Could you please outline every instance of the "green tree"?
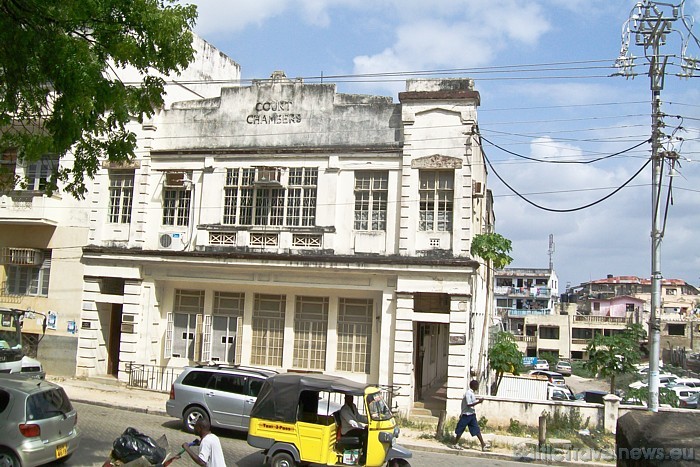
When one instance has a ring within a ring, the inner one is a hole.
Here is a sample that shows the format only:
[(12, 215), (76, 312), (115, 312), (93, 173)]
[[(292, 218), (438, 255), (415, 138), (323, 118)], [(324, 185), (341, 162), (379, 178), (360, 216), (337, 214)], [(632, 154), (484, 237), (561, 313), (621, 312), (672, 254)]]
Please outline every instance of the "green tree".
[(641, 325), (637, 324), (628, 324), (624, 331), (607, 336), (597, 333), (587, 346), (588, 359), (583, 366), (592, 373), (610, 379), (610, 393), (614, 393), (616, 376), (626, 374), (633, 374), (636, 370), (634, 365), (640, 361), (641, 355), (639, 344), (645, 333)]
[[(153, 72), (165, 74), (182, 71), (191, 61), (194, 55), (191, 30), (197, 15), (195, 6), (177, 4), (172, 0), (0, 0), (0, 87), (0, 153), (16, 150), (17, 160), (32, 163), (48, 153), (63, 158), (70, 152), (74, 161), (70, 167), (55, 168), (46, 190), (48, 194), (56, 190), (58, 181), (65, 183), (65, 191), (82, 198), (86, 192), (85, 177), (94, 177), (101, 158), (118, 163), (132, 159), (137, 137), (125, 127), (133, 119), (140, 122), (163, 103), (164, 81)], [(126, 83), (114, 78), (114, 72), (126, 66), (135, 67), (144, 77), (140, 83)], [(7, 172), (0, 177), (7, 184), (0, 189), (11, 189), (20, 181)]]
[(479, 256), (487, 262), (492, 262), (494, 269), (502, 269), (512, 262), (513, 258), (509, 254), (512, 250), (512, 245), (511, 241), (499, 234), (495, 233), (488, 233), (486, 234), (478, 234), (473, 237), (470, 250), (470, 253), (475, 256)]
[(523, 369), (523, 355), (518, 349), (512, 334), (507, 332), (501, 331), (495, 337), (489, 350), (489, 365), (491, 370), (495, 371), (495, 384), (492, 392), (495, 396), (505, 373), (512, 373), (519, 376)]

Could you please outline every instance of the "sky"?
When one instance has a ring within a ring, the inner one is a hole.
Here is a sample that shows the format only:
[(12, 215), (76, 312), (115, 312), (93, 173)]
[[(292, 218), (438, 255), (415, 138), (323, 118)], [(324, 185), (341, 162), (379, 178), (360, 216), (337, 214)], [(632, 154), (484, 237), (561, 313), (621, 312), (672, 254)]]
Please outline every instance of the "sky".
[[(652, 175), (650, 153), (652, 94), (645, 52), (632, 35), (626, 52), (635, 57), (632, 77), (615, 76), (620, 70), (613, 66), (623, 50), (625, 26), (636, 4), (628, 0), (259, 0), (252, 2), (221, 0), (181, 1), (199, 4), (195, 32), (240, 64), (244, 86), (251, 79), (268, 78), (274, 70), (283, 70), (289, 78), (302, 78), (307, 82), (336, 82), (338, 92), (392, 96), (396, 102), (407, 78), (471, 77), (482, 100), (477, 111), (479, 128), (489, 165), (487, 187), (493, 191), (497, 232), (512, 241), (512, 268), (548, 268), (551, 261), (560, 281), (559, 289), (612, 275), (651, 277)], [(660, 248), (660, 271), (664, 278), (682, 279), (697, 287), (700, 282), (700, 69), (691, 78), (679, 78), (681, 56), (700, 57), (700, 24), (692, 29), (692, 16), (700, 17), (700, 0), (686, 0), (683, 6), (686, 21), (676, 20), (659, 53), (670, 55), (660, 93), (665, 149), (679, 155), (674, 177), (668, 177), (669, 166), (663, 168), (660, 213), (663, 236)], [(555, 245), (550, 257), (549, 236)], [(684, 50), (682, 40), (691, 37)]]

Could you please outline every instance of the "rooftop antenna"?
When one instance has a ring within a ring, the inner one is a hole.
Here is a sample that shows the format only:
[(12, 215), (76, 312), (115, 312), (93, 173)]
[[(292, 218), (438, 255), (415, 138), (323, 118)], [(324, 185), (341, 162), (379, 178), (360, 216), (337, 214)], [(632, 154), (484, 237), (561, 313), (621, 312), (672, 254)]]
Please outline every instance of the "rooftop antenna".
[(555, 251), (555, 245), (554, 241), (553, 234), (549, 234), (549, 247), (548, 251), (549, 261), (549, 270), (553, 272), (553, 255)]

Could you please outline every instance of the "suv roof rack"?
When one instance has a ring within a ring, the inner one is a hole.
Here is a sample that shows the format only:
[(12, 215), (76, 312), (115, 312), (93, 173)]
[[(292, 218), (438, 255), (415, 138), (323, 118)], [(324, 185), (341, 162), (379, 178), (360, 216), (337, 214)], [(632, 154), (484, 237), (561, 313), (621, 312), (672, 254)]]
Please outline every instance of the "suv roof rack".
[(241, 365), (213, 362), (199, 362), (194, 365), (194, 367), (199, 368), (207, 368), (228, 369), (246, 371), (259, 374), (266, 376), (270, 376), (272, 374), (277, 374), (279, 373), (275, 370), (268, 368), (257, 367)]

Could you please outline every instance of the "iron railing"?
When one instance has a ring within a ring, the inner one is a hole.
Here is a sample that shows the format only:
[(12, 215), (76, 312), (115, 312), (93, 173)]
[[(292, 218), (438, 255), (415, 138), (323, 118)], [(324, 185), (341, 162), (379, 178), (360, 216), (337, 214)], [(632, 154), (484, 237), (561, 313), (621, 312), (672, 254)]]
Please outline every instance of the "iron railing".
[(126, 362), (126, 370), (128, 374), (128, 386), (136, 388), (160, 392), (169, 392), (172, 384), (178, 376), (183, 370), (182, 368), (176, 368), (135, 363), (131, 362)]

